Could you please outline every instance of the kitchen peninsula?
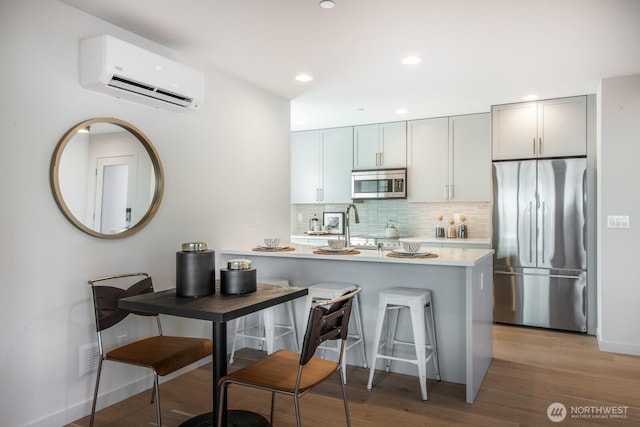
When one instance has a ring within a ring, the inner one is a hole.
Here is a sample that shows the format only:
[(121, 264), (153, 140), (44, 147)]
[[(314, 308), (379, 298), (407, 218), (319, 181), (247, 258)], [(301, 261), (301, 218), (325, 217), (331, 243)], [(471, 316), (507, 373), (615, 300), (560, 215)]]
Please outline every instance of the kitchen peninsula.
[[(344, 282), (357, 284), (363, 289), (360, 296), (367, 355), (370, 359), (378, 302), (378, 293), (384, 289), (399, 286), (426, 288), (432, 291), (435, 316), (437, 342), (442, 380), (466, 385), (466, 403), (473, 403), (492, 358), (492, 287), (493, 249), (447, 248), (425, 248), (435, 255), (431, 258), (389, 257), (390, 252), (363, 249), (352, 255), (314, 253), (315, 248), (304, 245), (293, 245), (286, 251), (256, 251), (251, 248), (218, 251), (220, 265), (225, 265), (228, 260), (236, 258), (250, 259), (258, 274), (258, 282), (262, 278), (287, 278), (292, 285), (305, 287), (322, 282)], [(391, 367), (392, 371), (416, 376), (415, 365), (396, 362)], [(410, 339), (409, 321), (401, 317), (398, 326), (398, 338), (402, 340)], [(302, 301), (296, 301), (296, 314), (299, 335), (305, 318)], [(363, 366), (357, 354), (348, 353), (348, 364)], [(429, 378), (434, 376), (429, 365)], [(375, 382), (372, 393), (376, 393)], [(376, 368), (382, 369), (381, 362)]]

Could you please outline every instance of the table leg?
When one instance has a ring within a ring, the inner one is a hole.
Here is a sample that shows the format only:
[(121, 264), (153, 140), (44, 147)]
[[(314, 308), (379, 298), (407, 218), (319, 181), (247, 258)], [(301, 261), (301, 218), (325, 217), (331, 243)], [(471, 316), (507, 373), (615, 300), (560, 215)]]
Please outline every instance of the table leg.
[[(227, 327), (226, 322), (213, 322), (212, 335), (212, 340), (214, 345), (213, 354), (213, 411), (216, 415), (220, 406), (221, 391), (219, 385), (220, 379), (227, 375)], [(225, 397), (225, 401), (223, 404), (224, 409), (223, 418), (223, 425), (227, 425), (226, 416), (227, 401)]]
[[(200, 415), (190, 419), (181, 424), (180, 427), (204, 427), (217, 426), (217, 417), (220, 401), (222, 397), (219, 382), (221, 378), (227, 375), (227, 326), (226, 322), (212, 322), (213, 362), (213, 412)], [(260, 415), (249, 411), (239, 410), (227, 411), (227, 403), (226, 398), (223, 404), (223, 421), (221, 425), (231, 427), (271, 427), (268, 421)]]

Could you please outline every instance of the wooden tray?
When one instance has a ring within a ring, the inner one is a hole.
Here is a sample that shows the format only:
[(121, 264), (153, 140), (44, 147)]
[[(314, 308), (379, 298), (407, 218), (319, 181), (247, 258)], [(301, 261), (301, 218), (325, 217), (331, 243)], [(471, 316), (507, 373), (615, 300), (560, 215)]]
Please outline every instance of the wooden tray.
[(251, 249), (253, 250), (251, 251), (264, 252), (280, 252), (293, 251), (296, 249), (292, 247), (278, 248), (271, 249), (269, 248), (264, 248), (256, 247)]
[(396, 258), (409, 259), (420, 259), (433, 258), (437, 258), (439, 254), (431, 253), (423, 255), (406, 255), (398, 254), (391, 252), (386, 255), (388, 257)]

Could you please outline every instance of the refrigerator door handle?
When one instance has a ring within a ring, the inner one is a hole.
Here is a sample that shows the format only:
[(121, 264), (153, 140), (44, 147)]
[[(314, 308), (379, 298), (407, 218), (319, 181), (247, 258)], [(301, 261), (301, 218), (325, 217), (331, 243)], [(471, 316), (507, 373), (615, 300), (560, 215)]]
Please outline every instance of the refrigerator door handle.
[(542, 202), (541, 213), (542, 218), (541, 221), (542, 225), (541, 236), (541, 259), (542, 257), (541, 263), (545, 263), (545, 253), (546, 231), (546, 216), (547, 212), (546, 207), (546, 202), (544, 201)]
[(565, 275), (557, 274), (559, 275), (550, 274), (528, 273), (513, 272), (503, 271), (494, 271), (494, 273), (500, 275), (531, 276), (551, 277), (553, 278), (574, 279), (578, 279), (582, 277), (583, 273), (579, 273), (578, 275)]
[(529, 239), (529, 263), (533, 263), (533, 250), (535, 235), (535, 226), (533, 216), (533, 201), (529, 201), (529, 233), (530, 235), (528, 241)]

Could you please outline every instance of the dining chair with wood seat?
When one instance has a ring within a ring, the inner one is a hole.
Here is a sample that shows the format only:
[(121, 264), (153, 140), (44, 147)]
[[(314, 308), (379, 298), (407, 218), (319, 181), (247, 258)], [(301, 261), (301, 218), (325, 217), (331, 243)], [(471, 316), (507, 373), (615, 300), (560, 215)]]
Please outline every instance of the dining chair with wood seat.
[[(310, 310), (302, 348), (300, 353), (287, 350), (279, 350), (249, 365), (222, 378), (219, 383), (222, 395), (218, 412), (218, 427), (222, 427), (223, 403), (226, 399), (229, 385), (238, 385), (271, 391), (270, 425), (273, 425), (275, 397), (276, 393), (287, 395), (293, 397), (297, 427), (301, 426), (299, 398), (338, 372), (339, 374), (347, 426), (351, 426), (342, 361), (347, 340), (349, 320), (355, 295), (360, 292), (362, 288), (356, 288), (339, 297), (314, 304)], [(341, 348), (337, 362), (314, 357), (315, 352), (319, 345), (328, 340), (337, 340), (341, 340)]]
[[(212, 355), (212, 343), (210, 339), (163, 335), (159, 314), (136, 312), (118, 308), (118, 300), (127, 297), (154, 292), (152, 278), (146, 273), (128, 273), (88, 280), (92, 289), (98, 345), (100, 357), (98, 363), (95, 387), (91, 413), (90, 426), (93, 426), (103, 361), (105, 360), (145, 367), (152, 370), (154, 383), (152, 388), (151, 403), (155, 401), (158, 427), (162, 426), (158, 377), (167, 375), (200, 360)], [(130, 314), (155, 317), (157, 329), (157, 333), (112, 349), (105, 353), (103, 332), (124, 320)]]

